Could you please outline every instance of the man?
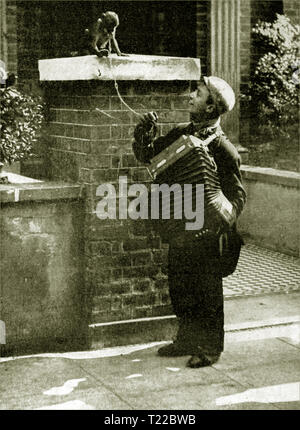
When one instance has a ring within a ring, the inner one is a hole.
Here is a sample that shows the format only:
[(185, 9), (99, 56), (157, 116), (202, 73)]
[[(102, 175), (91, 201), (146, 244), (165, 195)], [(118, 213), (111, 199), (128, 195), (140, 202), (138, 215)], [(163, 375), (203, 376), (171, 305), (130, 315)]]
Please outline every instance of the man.
[[(168, 268), (169, 289), (172, 305), (178, 321), (178, 329), (177, 336), (174, 342), (163, 347), (158, 350), (159, 356), (171, 356), (192, 355), (187, 363), (188, 367), (196, 368), (211, 365), (218, 360), (223, 350), (224, 342), (224, 322), (222, 276), (226, 276), (223, 271), (226, 261), (221, 259), (222, 252), (230, 253), (230, 248), (221, 250), (222, 236), (207, 234), (202, 231), (195, 233), (193, 240), (186, 234), (186, 240), (181, 237), (172, 237), (169, 241)], [(182, 135), (193, 135), (203, 140), (217, 132), (218, 137), (209, 144), (209, 151), (214, 158), (216, 164), (223, 193), (232, 204), (234, 215), (234, 225), (221, 226), (226, 235), (230, 233), (237, 244), (238, 251), (232, 256), (237, 264), (241, 240), (236, 231), (235, 221), (243, 209), (246, 199), (246, 195), (241, 181), (240, 166), (240, 158), (236, 149), (220, 129), (220, 116), (232, 109), (235, 103), (235, 96), (231, 87), (223, 80), (217, 77), (211, 76), (197, 82), (197, 89), (190, 94), (189, 110), (191, 122), (174, 128), (165, 136), (155, 138), (157, 116), (153, 113), (145, 114), (135, 129), (134, 136), (133, 150), (137, 159), (148, 164), (151, 158), (174, 142)]]

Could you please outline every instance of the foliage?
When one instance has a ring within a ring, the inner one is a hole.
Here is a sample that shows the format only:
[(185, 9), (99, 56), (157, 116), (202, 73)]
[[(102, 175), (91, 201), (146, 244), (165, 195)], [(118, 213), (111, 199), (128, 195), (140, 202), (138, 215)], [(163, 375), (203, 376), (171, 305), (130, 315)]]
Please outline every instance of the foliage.
[(31, 154), (32, 148), (36, 141), (43, 122), (43, 105), (40, 97), (30, 95), (23, 93), (12, 87), (0, 88), (0, 128), (1, 132), (0, 145), (0, 161), (10, 163), (28, 158)]
[(252, 30), (255, 36), (256, 44), (266, 52), (259, 60), (244, 98), (249, 104), (250, 109), (255, 115), (255, 120), (257, 121), (258, 131), (257, 135), (264, 136), (266, 140), (280, 136), (286, 137), (290, 137), (290, 127), (298, 121), (299, 92), (300, 64), (300, 59), (299, 55), (300, 47), (300, 26), (292, 24), (286, 16), (277, 14), (277, 19), (274, 23), (262, 22), (257, 23)]

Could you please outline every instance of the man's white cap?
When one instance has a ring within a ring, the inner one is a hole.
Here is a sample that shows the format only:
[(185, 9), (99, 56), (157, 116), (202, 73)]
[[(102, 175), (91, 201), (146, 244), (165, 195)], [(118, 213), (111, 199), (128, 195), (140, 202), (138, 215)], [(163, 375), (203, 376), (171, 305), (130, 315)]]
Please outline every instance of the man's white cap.
[(216, 76), (212, 76), (208, 77), (204, 76), (203, 78), (206, 86), (210, 92), (211, 96), (217, 107), (219, 115), (223, 115), (222, 114), (232, 110), (235, 104), (235, 95), (233, 90), (229, 84), (224, 80)]

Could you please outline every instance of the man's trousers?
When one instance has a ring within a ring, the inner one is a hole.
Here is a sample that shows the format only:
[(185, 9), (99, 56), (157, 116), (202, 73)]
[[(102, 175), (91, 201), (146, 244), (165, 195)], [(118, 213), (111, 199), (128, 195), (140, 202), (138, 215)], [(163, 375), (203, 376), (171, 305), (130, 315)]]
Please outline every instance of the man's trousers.
[(169, 290), (173, 309), (178, 319), (179, 328), (177, 335), (177, 341), (186, 344), (188, 349), (195, 350), (195, 354), (200, 349), (209, 354), (219, 354), (223, 351), (224, 341), (224, 320), (223, 299), (222, 278), (216, 270), (217, 264), (216, 254), (217, 250), (215, 243), (202, 241), (191, 246), (177, 247), (170, 245), (169, 249), (168, 264)]

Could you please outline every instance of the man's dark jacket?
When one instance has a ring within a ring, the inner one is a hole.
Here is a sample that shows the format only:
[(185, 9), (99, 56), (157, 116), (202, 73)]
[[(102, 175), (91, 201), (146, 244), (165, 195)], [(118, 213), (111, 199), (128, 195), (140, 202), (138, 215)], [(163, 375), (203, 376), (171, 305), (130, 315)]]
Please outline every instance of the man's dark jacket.
[[(220, 135), (209, 144), (209, 150), (213, 157), (217, 166), (221, 187), (224, 194), (232, 204), (236, 213), (236, 218), (241, 214), (246, 201), (246, 194), (242, 184), (240, 169), (240, 157), (236, 149), (223, 132), (220, 126), (218, 125), (197, 130), (197, 126), (191, 123), (180, 125), (174, 128), (164, 136), (159, 137), (155, 139), (152, 133), (148, 133), (144, 125), (141, 123), (136, 126), (134, 134), (135, 140), (133, 143), (133, 150), (135, 155), (138, 160), (146, 164), (155, 156), (178, 139), (183, 135), (194, 135), (204, 140), (217, 131)], [(240, 248), (241, 241), (236, 232), (236, 223), (229, 230), (230, 238), (234, 241), (233, 245)], [(225, 257), (226, 251), (233, 251), (224, 248), (222, 251)], [(225, 242), (228, 243), (228, 238), (225, 234)]]

